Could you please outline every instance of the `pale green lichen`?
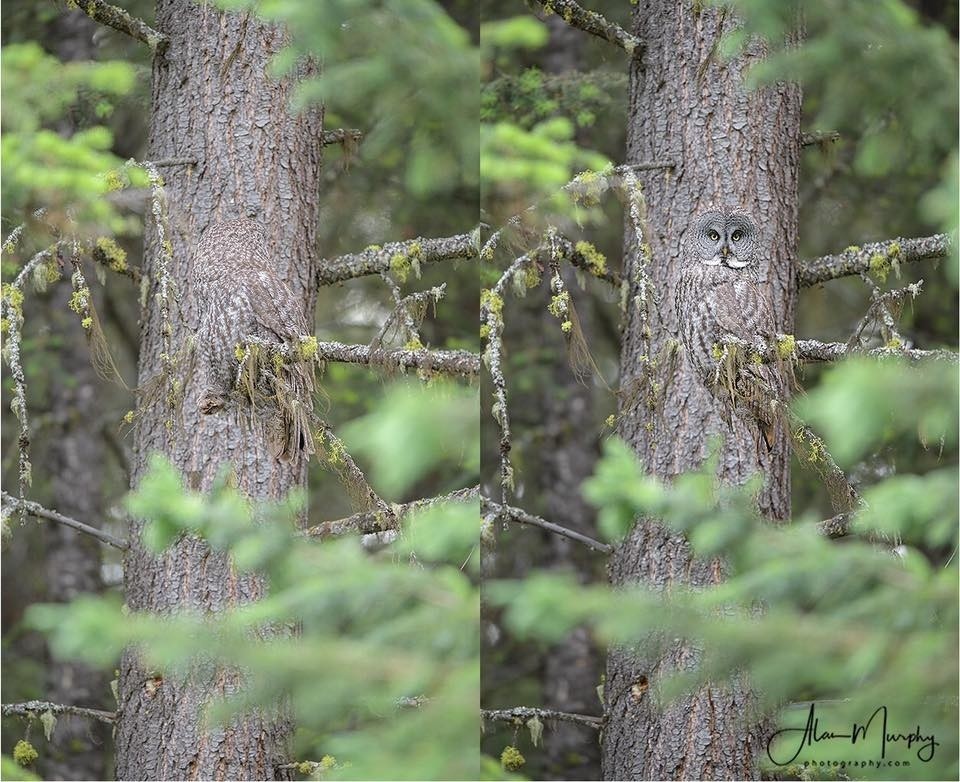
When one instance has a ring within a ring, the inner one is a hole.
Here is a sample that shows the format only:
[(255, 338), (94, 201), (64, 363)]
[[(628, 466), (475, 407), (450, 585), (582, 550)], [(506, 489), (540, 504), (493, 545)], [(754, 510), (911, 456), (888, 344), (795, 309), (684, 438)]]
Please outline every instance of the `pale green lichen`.
[(407, 281), (411, 267), (410, 259), (402, 253), (395, 253), (390, 260), (390, 270), (401, 284)]
[(119, 171), (114, 169), (107, 172), (104, 176), (104, 181), (105, 187), (108, 192), (112, 192), (120, 190), (125, 187), (125, 183)]
[(511, 745), (506, 747), (501, 754), (501, 765), (505, 770), (513, 772), (518, 770), (525, 765), (525, 758), (517, 748)]
[(573, 325), (571, 321), (567, 320), (561, 324), (561, 329), (563, 333), (568, 334), (571, 332)]
[(605, 275), (607, 271), (607, 262), (605, 256), (597, 250), (593, 244), (585, 241), (578, 241), (575, 246), (576, 251), (583, 257), (587, 264), (589, 270), (594, 276), (601, 277)]
[(843, 252), (847, 254), (851, 254), (860, 252), (861, 247), (856, 245), (851, 245), (846, 247)]
[(885, 256), (875, 252), (870, 258), (869, 265), (869, 271), (879, 282), (885, 282), (891, 268), (890, 260)]
[(405, 350), (413, 351), (422, 350), (424, 346), (423, 345), (419, 338), (415, 337), (410, 338), (404, 345)]
[(94, 258), (99, 262), (104, 264), (113, 271), (120, 273), (127, 271), (127, 256), (125, 251), (112, 239), (108, 237), (99, 237), (96, 241), (94, 251)]
[(69, 301), (68, 306), (74, 312), (81, 315), (87, 310), (89, 301), (90, 291), (88, 287), (84, 286), (77, 289), (73, 292)]
[(22, 308), (24, 299), (24, 295), (22, 290), (11, 283), (5, 283), (0, 290), (0, 295), (10, 309), (18, 315), (22, 314)]
[(499, 317), (502, 313), (504, 304), (502, 297), (491, 289), (482, 289), (480, 301), (481, 307), (486, 309), (494, 315)]
[(317, 355), (318, 349), (318, 341), (316, 336), (300, 337), (299, 354), (300, 358), (308, 361), (312, 359)]
[(567, 314), (569, 302), (569, 294), (566, 290), (552, 297), (547, 309), (554, 317), (561, 318), (565, 318)]
[(794, 355), (796, 350), (796, 340), (794, 335), (781, 335), (776, 342), (776, 349), (778, 357), (784, 360), (788, 359)]
[(24, 740), (20, 740), (16, 744), (13, 750), (13, 759), (20, 766), (25, 768), (29, 766), (39, 757), (38, 753), (31, 743)]
[(485, 323), (480, 325), (480, 338), (485, 339), (489, 337), (490, 333), (490, 326)]
[(135, 415), (135, 413), (133, 410), (129, 410), (124, 414), (123, 419), (124, 423), (129, 424), (133, 423)]
[(92, 327), (93, 323), (92, 317), (84, 317), (81, 321), (81, 325), (84, 330), (88, 330)]
[(715, 361), (719, 361), (723, 358), (724, 352), (721, 346), (717, 343), (713, 343), (711, 347), (711, 355)]

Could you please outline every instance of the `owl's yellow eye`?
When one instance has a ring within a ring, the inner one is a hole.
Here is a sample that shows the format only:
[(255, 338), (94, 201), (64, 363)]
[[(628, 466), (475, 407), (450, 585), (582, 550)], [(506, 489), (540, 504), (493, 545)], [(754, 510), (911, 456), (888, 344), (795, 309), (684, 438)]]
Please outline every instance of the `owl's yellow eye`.
[(718, 232), (714, 230), (712, 230), (707, 233), (709, 239), (713, 241), (716, 241), (720, 239)]
[(734, 242), (738, 242), (742, 239), (743, 235), (742, 231), (738, 230), (732, 234), (732, 239)]

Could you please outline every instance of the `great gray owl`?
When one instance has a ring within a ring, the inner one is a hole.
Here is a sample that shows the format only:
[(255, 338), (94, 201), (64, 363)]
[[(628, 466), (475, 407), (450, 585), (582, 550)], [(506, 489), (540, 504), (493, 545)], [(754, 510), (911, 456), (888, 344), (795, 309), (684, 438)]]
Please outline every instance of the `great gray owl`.
[(675, 300), (680, 336), (690, 363), (704, 384), (723, 405), (722, 415), (729, 424), (730, 412), (747, 412), (757, 423), (767, 447), (772, 448), (778, 419), (770, 400), (784, 398), (786, 389), (783, 373), (776, 364), (759, 364), (744, 360), (739, 365), (740, 370), (733, 380), (718, 372), (718, 354), (723, 348), (723, 336), (733, 336), (752, 344), (765, 343), (777, 333), (776, 322), (769, 302), (759, 285), (757, 249), (759, 233), (752, 219), (742, 212), (712, 210), (697, 217), (690, 230)]
[[(276, 273), (276, 267), (268, 252), (265, 232), (259, 224), (249, 219), (240, 219), (210, 225), (199, 241), (194, 259), (193, 274), (200, 316), (197, 341), (201, 395), (198, 404), (201, 414), (212, 414), (223, 408), (235, 387), (238, 364), (236, 349), (250, 337), (290, 346), (292, 355), (297, 357), (301, 338), (313, 333), (304, 315), (303, 304)], [(265, 431), (273, 455), (284, 462), (314, 452), (311, 431), (314, 384), (313, 368), (308, 362), (293, 359), (270, 365), (266, 386), (266, 408)]]

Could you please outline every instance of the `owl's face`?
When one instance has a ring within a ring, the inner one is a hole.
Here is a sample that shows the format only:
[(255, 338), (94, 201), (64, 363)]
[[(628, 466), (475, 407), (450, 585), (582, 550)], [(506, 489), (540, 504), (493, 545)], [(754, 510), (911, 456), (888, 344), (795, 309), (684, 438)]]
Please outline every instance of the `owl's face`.
[(752, 264), (754, 260), (754, 252), (757, 242), (757, 232), (753, 222), (747, 215), (739, 212), (726, 213), (719, 211), (708, 211), (699, 216), (694, 224), (691, 246), (692, 253), (699, 262), (711, 266), (725, 266), (732, 269), (742, 269)]

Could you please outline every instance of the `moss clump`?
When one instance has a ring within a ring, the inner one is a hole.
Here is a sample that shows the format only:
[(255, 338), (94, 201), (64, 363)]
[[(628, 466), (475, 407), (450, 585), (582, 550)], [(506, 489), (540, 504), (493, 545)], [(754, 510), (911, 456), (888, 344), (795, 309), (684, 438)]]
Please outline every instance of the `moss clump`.
[(569, 302), (569, 294), (566, 290), (550, 298), (551, 302), (548, 306), (548, 310), (554, 317), (561, 318), (566, 318)]
[(365, 248), (365, 252), (379, 252), (382, 248), (380, 245), (372, 244)]
[(128, 270), (127, 259), (126, 252), (112, 239), (108, 237), (99, 237), (96, 241), (93, 253), (95, 260), (105, 265), (114, 272), (122, 273)]
[(107, 172), (104, 176), (104, 181), (105, 187), (108, 192), (112, 192), (120, 190), (124, 188), (125, 184), (118, 170), (114, 169)]
[(319, 766), (319, 771), (327, 771), (331, 769), (335, 766), (337, 762), (335, 757), (330, 755), (324, 755), (321, 759)]
[(74, 291), (71, 296), (68, 306), (71, 310), (78, 314), (82, 314), (87, 310), (90, 293), (89, 287), (84, 286)]
[(754, 365), (762, 365), (763, 361), (762, 356), (758, 353), (755, 352), (750, 354), (750, 363)]
[(390, 260), (390, 270), (400, 283), (404, 283), (407, 281), (411, 267), (410, 259), (402, 253), (395, 253)]
[(132, 424), (134, 420), (135, 414), (134, 410), (129, 410), (124, 414), (123, 419), (124, 423), (128, 424)]
[(242, 362), (245, 358), (247, 354), (247, 350), (243, 345), (238, 343), (235, 347), (234, 352), (235, 357), (238, 362)]
[(897, 350), (903, 347), (904, 345), (903, 341), (897, 337), (893, 337), (885, 343), (885, 347), (889, 349)]
[(10, 325), (9, 320), (5, 318), (0, 318), (0, 334), (4, 335), (8, 333)]
[(860, 252), (861, 247), (856, 245), (851, 245), (847, 247), (842, 251), (846, 254), (851, 254)]
[(419, 241), (414, 241), (410, 243), (407, 254), (410, 259), (415, 260), (419, 260), (422, 255), (422, 247)]
[(524, 757), (516, 747), (512, 746), (507, 746), (501, 754), (501, 765), (505, 770), (513, 772), (518, 770), (524, 766), (526, 762)]
[(576, 242), (575, 249), (583, 257), (587, 264), (589, 272), (597, 277), (601, 277), (607, 273), (607, 262), (605, 256), (597, 250), (593, 244), (585, 241)]
[(404, 344), (404, 349), (409, 351), (413, 351), (422, 350), (424, 346), (421, 341), (417, 337), (413, 337)]
[(504, 303), (502, 297), (496, 293), (491, 289), (482, 289), (481, 294), (480, 303), (482, 308), (486, 309), (499, 318), (502, 314)]
[(604, 425), (608, 428), (612, 429), (615, 425), (616, 421), (616, 418), (614, 414), (610, 414), (605, 420)]
[[(490, 333), (490, 326), (485, 323), (480, 325), (480, 338), (485, 339), (489, 337)], [(2, 324), (0, 324), (0, 328), (2, 328)]]
[(15, 746), (13, 752), (14, 761), (19, 765), (24, 768), (29, 766), (39, 757), (38, 753), (32, 744), (24, 740), (19, 740)]
[(796, 350), (796, 340), (794, 335), (783, 335), (776, 340), (776, 350), (779, 358), (785, 360), (793, 356)]
[(717, 343), (713, 343), (711, 347), (711, 355), (715, 361), (720, 361), (723, 357), (723, 350), (721, 346)]
[(308, 775), (312, 773), (313, 768), (313, 764), (308, 761), (303, 761), (297, 764), (297, 770), (300, 774), (304, 775)]
[(3, 284), (0, 294), (11, 310), (18, 314), (22, 314), (22, 309), (24, 298), (23, 291), (11, 283)]
[(530, 289), (539, 286), (541, 279), (541, 275), (539, 270), (533, 263), (526, 265), (523, 269), (523, 274), (522, 281), (525, 289), (529, 290)]
[(892, 259), (900, 256), (901, 250), (901, 246), (898, 241), (894, 241), (890, 243), (887, 252), (887, 256)]
[(563, 333), (568, 334), (571, 332), (573, 325), (571, 321), (565, 320), (561, 325), (561, 329)]
[(891, 268), (890, 260), (885, 256), (875, 252), (870, 258), (869, 267), (870, 274), (874, 276), (879, 282), (885, 282)]
[(314, 336), (300, 337), (299, 355), (302, 360), (311, 360), (317, 355), (318, 349), (318, 339)]
[(93, 318), (88, 316), (89, 317), (84, 317), (81, 321), (81, 325), (84, 330), (91, 330), (93, 323)]

